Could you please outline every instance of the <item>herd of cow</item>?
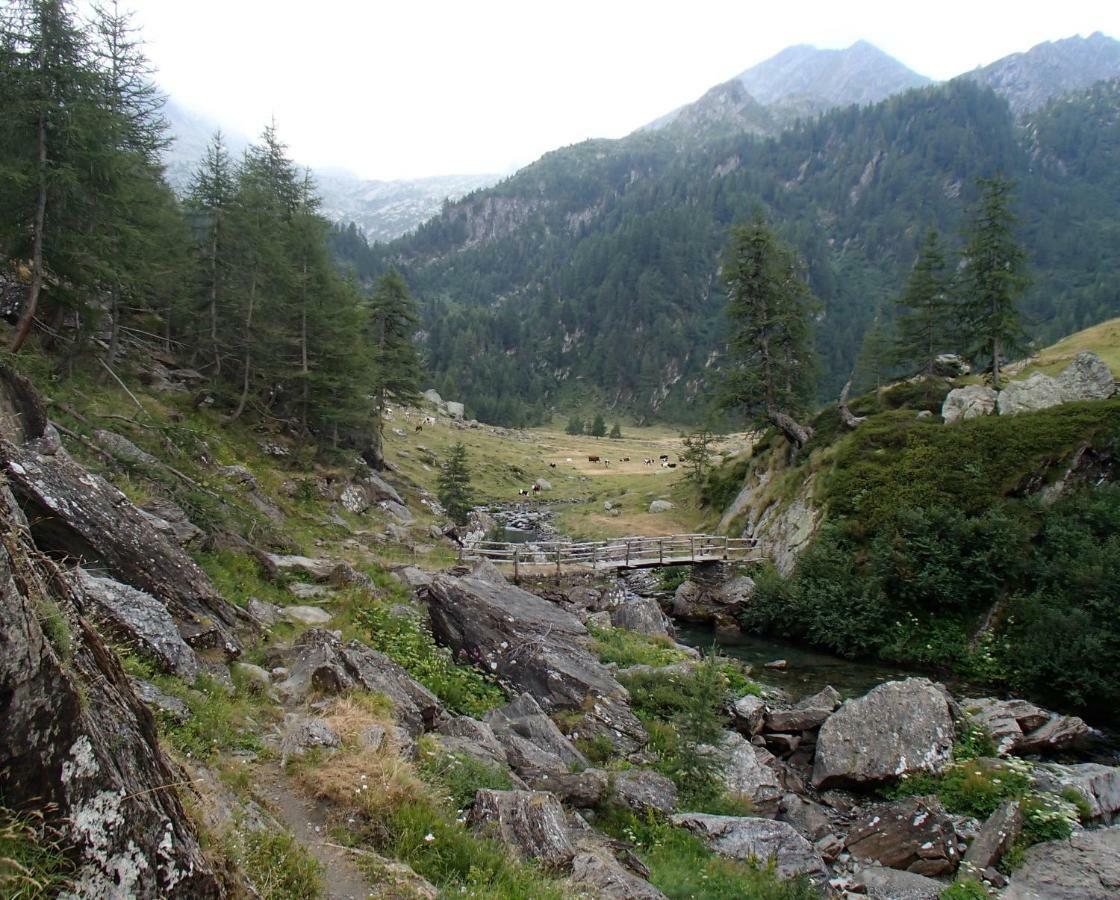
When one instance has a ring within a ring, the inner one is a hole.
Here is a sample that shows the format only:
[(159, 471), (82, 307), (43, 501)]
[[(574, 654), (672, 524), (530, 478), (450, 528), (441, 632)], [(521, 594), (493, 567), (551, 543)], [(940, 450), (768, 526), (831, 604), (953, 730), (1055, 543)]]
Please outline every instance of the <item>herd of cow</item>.
[[(678, 463), (669, 461), (669, 455), (663, 454), (658, 459), (662, 468), (669, 469), (677, 468)], [(608, 468), (612, 460), (596, 455), (589, 455), (587, 458), (589, 463), (601, 463)], [(643, 465), (651, 466), (655, 464), (654, 458), (643, 458)], [(619, 462), (630, 462), (630, 456), (620, 458)], [(555, 468), (555, 463), (549, 465)]]

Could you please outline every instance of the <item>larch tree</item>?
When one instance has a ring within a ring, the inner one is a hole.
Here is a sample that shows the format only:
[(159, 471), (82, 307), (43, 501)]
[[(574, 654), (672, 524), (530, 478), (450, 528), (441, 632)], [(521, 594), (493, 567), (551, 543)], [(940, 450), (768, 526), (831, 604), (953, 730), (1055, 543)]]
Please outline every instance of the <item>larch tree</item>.
[(787, 438), (796, 452), (810, 439), (812, 431), (797, 420), (808, 410), (814, 391), (816, 367), (810, 320), (816, 302), (801, 273), (801, 266), (795, 251), (779, 239), (760, 217), (749, 223), (733, 228), (721, 271), (729, 289), (726, 313), (730, 328), (728, 347), (731, 364), (725, 376), (721, 400), (723, 407), (744, 410), (748, 415), (776, 426)]
[(991, 362), (993, 388), (999, 390), (1001, 383), (1001, 365), (1005, 355), (1025, 348), (1027, 340), (1020, 316), (1018, 305), (1030, 282), (1026, 269), (1026, 252), (1015, 236), (1014, 229), (1017, 221), (1011, 209), (1013, 182), (1001, 177), (979, 180), (981, 195), (965, 228), (964, 262), (960, 277), (962, 318), (970, 344), (970, 356)]
[(473, 502), (471, 495), (471, 480), (466, 449), (460, 441), (451, 447), (448, 457), (439, 474), (437, 496), (447, 513), (456, 524), (465, 525), (468, 521)]
[(382, 441), (386, 410), (389, 404), (408, 405), (418, 401), (421, 373), (420, 357), (413, 339), (419, 323), (417, 304), (410, 294), (404, 278), (395, 270), (390, 270), (377, 281), (370, 301), (365, 352), (371, 356), (374, 424), (370, 445), (364, 455), (372, 467), (384, 468)]

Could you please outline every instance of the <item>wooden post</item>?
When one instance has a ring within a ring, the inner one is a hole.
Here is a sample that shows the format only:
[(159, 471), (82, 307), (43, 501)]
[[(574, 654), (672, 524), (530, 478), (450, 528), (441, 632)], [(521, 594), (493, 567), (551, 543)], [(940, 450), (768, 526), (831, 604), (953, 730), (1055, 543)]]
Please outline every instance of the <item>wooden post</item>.
[(519, 548), (515, 546), (513, 559), (514, 563), (514, 582), (517, 583), (519, 579)]
[(630, 563), (631, 544), (629, 540), (627, 540), (626, 545), (626, 568), (629, 569)]
[(695, 538), (690, 536), (690, 555), (693, 562), (696, 562)]
[(557, 579), (559, 583), (561, 576), (561, 546), (558, 542), (556, 553), (556, 569)]
[(593, 570), (597, 569), (597, 556), (598, 548), (593, 543), (592, 548), (592, 566)]
[(663, 540), (660, 538), (658, 542), (659, 546), (659, 565), (664, 565), (664, 551)]
[(729, 538), (726, 536), (724, 536), (723, 541), (724, 544), (723, 551), (724, 560), (726, 561), (729, 557)]

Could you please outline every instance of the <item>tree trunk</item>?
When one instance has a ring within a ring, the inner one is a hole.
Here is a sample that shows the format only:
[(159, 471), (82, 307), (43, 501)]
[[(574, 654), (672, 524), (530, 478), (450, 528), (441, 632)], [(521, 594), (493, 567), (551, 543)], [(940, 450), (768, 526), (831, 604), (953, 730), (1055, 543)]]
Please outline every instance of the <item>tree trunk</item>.
[(252, 324), (254, 308), (257, 277), (255, 269), (251, 279), (249, 299), (245, 328), (245, 350), (243, 370), (243, 384), (237, 407), (232, 414), (222, 421), (226, 424), (232, 423), (241, 417), (246, 406), (249, 391), (251, 371), (252, 341)]
[(305, 432), (308, 428), (309, 388), (308, 335), (307, 328), (307, 288), (306, 284), (307, 272), (307, 262), (304, 258), (302, 270), (303, 278), (301, 284), (301, 336), (300, 340), (301, 352), (302, 398), (302, 425)]
[(109, 344), (106, 354), (106, 365), (110, 368), (114, 367), (119, 348), (120, 322), (119, 285), (114, 285), (110, 293), (111, 299), (111, 328)]
[(809, 441), (813, 434), (812, 429), (801, 425), (786, 413), (770, 406), (766, 412), (767, 420), (781, 431), (794, 448), (795, 452), (799, 450)]
[(221, 372), (221, 357), (218, 340), (217, 313), (217, 263), (218, 231), (220, 227), (220, 210), (215, 215), (215, 223), (211, 239), (210, 258), (210, 280), (209, 297), (210, 337), (215, 366), (214, 375), (218, 376)]
[[(28, 337), (35, 315), (43, 278), (43, 245), (47, 196), (46, 172), (47, 162), (46, 119), (44, 110), (40, 110), (38, 122), (38, 174), (39, 178), (38, 193), (33, 229), (33, 242), (31, 279), (26, 306), (20, 319), (10, 347), (12, 353), (18, 353)], [(45, 60), (41, 60), (41, 65), (45, 65)]]
[(998, 391), (1000, 388), (1000, 364), (1001, 342), (998, 337), (993, 340), (993, 359), (992, 363), (993, 381), (993, 388)]
[(851, 411), (848, 405), (848, 398), (852, 384), (852, 377), (849, 377), (841, 393), (837, 403), (837, 407), (842, 420), (848, 428), (854, 429), (865, 420), (866, 417), (856, 417)]

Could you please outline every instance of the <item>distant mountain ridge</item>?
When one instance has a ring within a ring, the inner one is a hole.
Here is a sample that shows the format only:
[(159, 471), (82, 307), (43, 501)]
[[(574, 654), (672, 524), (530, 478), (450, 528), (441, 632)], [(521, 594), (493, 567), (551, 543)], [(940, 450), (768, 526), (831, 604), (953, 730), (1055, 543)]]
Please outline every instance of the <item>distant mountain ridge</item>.
[[(478, 189), (495, 184), (502, 176), (494, 174), (435, 176), (417, 179), (383, 181), (362, 179), (342, 170), (312, 171), (323, 202), (322, 214), (331, 221), (343, 224), (355, 223), (370, 241), (390, 241), (405, 234), (439, 213), (445, 200), (456, 200)], [(173, 100), (169, 100), (164, 109), (174, 142), (165, 154), (168, 181), (181, 193), (187, 190), (190, 180), (218, 126), (205, 116), (187, 109)], [(252, 142), (247, 136), (223, 130), (223, 137), (232, 158), (238, 159)]]

